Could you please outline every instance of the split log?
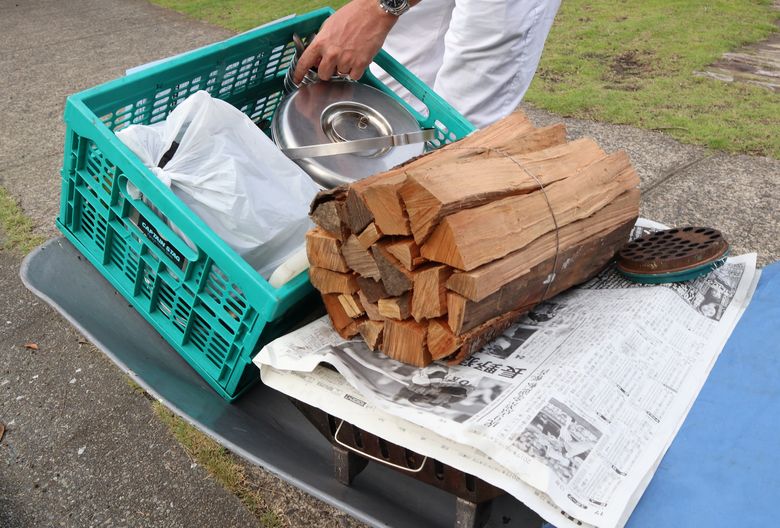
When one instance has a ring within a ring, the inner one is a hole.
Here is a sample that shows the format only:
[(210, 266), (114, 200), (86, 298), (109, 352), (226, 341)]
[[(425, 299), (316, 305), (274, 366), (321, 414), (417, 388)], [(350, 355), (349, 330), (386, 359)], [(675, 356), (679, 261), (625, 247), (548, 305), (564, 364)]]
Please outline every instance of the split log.
[(430, 364), (432, 360), (426, 346), (427, 325), (408, 320), (404, 321), (386, 320), (384, 326), (382, 351), (390, 357), (402, 362), (420, 367)]
[(365, 313), (365, 309), (363, 307), (358, 295), (354, 294), (349, 295), (345, 294), (340, 294), (338, 298), (346, 314), (351, 318), (356, 319)]
[(557, 123), (549, 126), (529, 131), (512, 140), (503, 142), (498, 148), (505, 153), (514, 156), (526, 154), (532, 152), (541, 150), (565, 143), (566, 139), (566, 127), (561, 123)]
[(378, 310), (381, 316), (391, 319), (400, 320), (406, 319), (410, 316), (411, 310), (411, 294), (408, 292), (401, 296), (383, 299), (378, 300)]
[[(405, 205), (402, 201), (400, 192), (411, 171), (418, 170), (433, 166), (434, 160), (440, 167), (448, 159), (452, 161), (470, 158), (476, 162), (482, 161), (481, 157), (503, 159), (507, 156), (521, 155), (564, 143), (566, 134), (565, 128), (561, 123), (521, 134), (514, 140), (496, 137), (492, 141), (484, 142), (484, 137), (478, 146), (472, 146), (479, 138), (469, 137), (456, 143), (448, 150), (446, 146), (440, 151), (444, 154), (438, 158), (429, 156), (419, 158), (419, 162), (404, 166), (384, 174), (382, 179), (369, 186), (364, 190), (362, 198), (367, 208), (373, 216), (375, 222), (385, 234), (406, 236), (412, 233)], [(504, 144), (503, 153), (493, 150), (492, 144)]]
[(553, 256), (531, 268), (529, 272), (506, 284), (497, 291), (478, 302), (470, 301), (457, 293), (449, 292), (447, 296), (448, 324), (455, 335), (459, 335), (503, 314), (517, 310), (524, 306), (533, 306), (593, 277), (598, 273), (611, 261), (615, 254), (627, 241), (636, 218), (633, 218), (618, 228), (611, 228), (590, 236), (582, 243), (563, 250), (557, 257)]
[(316, 267), (322, 268), (338, 272), (349, 272), (350, 270), (341, 253), (341, 244), (338, 238), (327, 232), (323, 229), (318, 227), (307, 232), (306, 237), (306, 250), (310, 265)]
[(431, 167), (421, 171), (410, 171), (406, 182), (399, 191), (406, 208), (415, 242), (421, 245), (444, 216), (461, 210), (483, 205), (501, 198), (539, 190), (541, 185), (545, 186), (565, 178), (607, 155), (591, 139), (581, 139), (570, 143), (552, 147), (544, 150), (514, 157), (498, 157), (486, 160), (471, 158), (459, 162)]
[(451, 330), (446, 319), (442, 318), (429, 321), (427, 339), (427, 345), (430, 353), (433, 360), (441, 360), (455, 353), (462, 345), (462, 340), (457, 337)]
[(357, 236), (358, 240), (363, 248), (367, 250), (376, 242), (383, 236), (383, 234), (376, 225), (376, 224), (372, 222)]
[(352, 337), (358, 333), (358, 323), (354, 320), (345, 312), (337, 294), (323, 294), (322, 297), (324, 305), (334, 328), (341, 337), (345, 339)]
[(358, 331), (370, 349), (375, 350), (381, 346), (384, 326), (384, 323), (380, 321), (366, 320), (357, 325)]
[(312, 267), (309, 270), (309, 278), (313, 286), (322, 293), (330, 293), (351, 294), (358, 292), (358, 286), (355, 274), (345, 273), (340, 273), (322, 268)]
[(311, 208), (320, 228), (307, 236), (307, 251), (318, 254), (312, 258), (311, 282), (327, 296), (328, 313), (342, 336), (361, 334), (368, 344), (403, 362), (423, 366), (436, 359), (461, 360), (498, 335), (539, 302), (598, 273), (625, 241), (638, 211), (638, 179), (624, 152), (608, 156), (590, 138), (566, 143), (562, 124), (535, 130), (521, 113), (468, 137), (381, 174), (318, 195)]
[(315, 224), (328, 233), (342, 241), (346, 240), (349, 235), (346, 220), (347, 216), (346, 199), (346, 189), (342, 187), (330, 190), (322, 191), (316, 196), (311, 205), (310, 212), (310, 217)]
[(478, 207), (457, 212), (443, 219), (421, 248), (422, 256), (433, 261), (448, 264), (460, 270), (470, 271), (477, 267), (502, 257), (525, 246), (546, 233), (594, 213), (623, 193), (638, 186), (639, 180), (625, 153), (621, 151), (594, 163), (564, 181), (553, 183), (541, 191), (506, 198)]
[(372, 246), (372, 252), (380, 273), (382, 283), (387, 293), (391, 296), (399, 296), (411, 289), (413, 280), (413, 276), (411, 272), (407, 271), (399, 261), (389, 253), (384, 244), (379, 243)]
[(382, 282), (369, 278), (357, 277), (356, 281), (360, 292), (362, 292), (370, 303), (375, 303), (382, 298), (392, 297), (386, 290)]
[(395, 257), (408, 271), (412, 271), (417, 267), (425, 262), (425, 259), (421, 257), (418, 245), (410, 237), (399, 241), (387, 243), (385, 247), (389, 253)]
[(375, 260), (370, 252), (362, 247), (356, 235), (351, 235), (342, 245), (341, 252), (347, 265), (352, 270), (356, 272), (363, 277), (380, 280), (380, 271)]
[[(509, 139), (522, 136), (534, 129), (523, 112), (515, 112), (489, 127), (479, 130), (459, 141), (414, 159), (395, 169), (360, 180), (350, 185), (346, 198), (347, 223), (352, 232), (359, 233), (375, 220), (375, 213), (379, 215), (380, 220), (375, 224), (386, 234), (408, 235), (410, 234), (397, 191), (404, 182), (407, 170), (473, 155), (475, 147), (486, 148), (498, 147)], [(376, 190), (370, 192), (371, 207), (366, 203), (365, 192), (376, 185)], [(400, 213), (400, 217), (394, 217), (391, 213)], [(377, 188), (380, 183), (382, 188)]]
[(527, 246), (502, 258), (479, 267), (469, 272), (455, 272), (447, 282), (448, 289), (458, 293), (472, 301), (479, 301), (498, 290), (506, 284), (528, 273), (532, 267), (554, 256), (557, 248), (568, 248), (582, 243), (594, 233), (599, 233), (618, 228), (625, 223), (636, 219), (639, 206), (640, 193), (638, 189), (631, 189), (591, 216), (564, 226), (556, 232), (552, 231), (540, 237)]
[(411, 314), (416, 321), (440, 317), (447, 312), (447, 296), (446, 283), (452, 272), (447, 266), (439, 265), (418, 270), (413, 276), (413, 291), (411, 307)]
[(358, 296), (362, 306), (367, 316), (371, 320), (378, 321), (382, 321), (385, 319), (379, 311), (378, 304), (374, 302), (369, 301), (365, 294), (362, 290), (358, 290)]

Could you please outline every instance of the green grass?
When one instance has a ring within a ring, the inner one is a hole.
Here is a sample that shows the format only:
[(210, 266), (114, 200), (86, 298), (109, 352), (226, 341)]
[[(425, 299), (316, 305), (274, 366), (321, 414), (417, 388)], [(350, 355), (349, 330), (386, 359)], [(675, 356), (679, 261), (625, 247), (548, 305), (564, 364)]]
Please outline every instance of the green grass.
[(243, 465), (226, 449), (171, 412), (160, 402), (155, 401), (152, 405), (155, 413), (167, 426), (171, 432), (192, 459), (206, 470), (225, 488), (238, 497), (241, 501), (258, 519), (262, 526), (266, 528), (279, 528), (285, 525), (283, 521), (283, 514), (275, 512), (270, 506), (260, 490), (253, 487), (247, 479)]
[(616, 1), (612, 0), (570, 0), (563, 3), (548, 40), (537, 75), (526, 98), (528, 102), (557, 114), (661, 130), (681, 140), (723, 150), (780, 157), (780, 96), (765, 89), (741, 84), (730, 84), (694, 76), (692, 72), (703, 69), (725, 52), (764, 38), (773, 31), (778, 12), (771, 9), (771, 0), (679, 0)]
[(302, 14), (324, 6), (330, 6), (335, 9), (346, 3), (346, 0), (335, 0), (327, 3), (320, 0), (291, 0), (287, 1), (269, 0), (151, 0), (155, 4), (172, 9), (198, 19), (239, 32), (250, 29), (262, 24), (294, 13)]
[(33, 231), (34, 227), (33, 223), (28, 217), (24, 215), (17, 201), (2, 187), (0, 187), (0, 231), (2, 231), (2, 235), (0, 235), (0, 248), (15, 251), (26, 254), (44, 241), (44, 238)]
[[(526, 98), (532, 104), (560, 115), (636, 126), (663, 131), (683, 141), (729, 151), (780, 157), (780, 96), (764, 89), (740, 84), (733, 85), (693, 76), (693, 72), (704, 68), (724, 52), (764, 38), (773, 31), (778, 12), (771, 9), (770, 0), (564, 0), (547, 44), (538, 73)], [(242, 31), (293, 12), (302, 13), (327, 4), (321, 0), (294, 0), (283, 2), (263, 0), (154, 0), (157, 4), (236, 31)], [(336, 8), (346, 2), (339, 0), (329, 3)]]

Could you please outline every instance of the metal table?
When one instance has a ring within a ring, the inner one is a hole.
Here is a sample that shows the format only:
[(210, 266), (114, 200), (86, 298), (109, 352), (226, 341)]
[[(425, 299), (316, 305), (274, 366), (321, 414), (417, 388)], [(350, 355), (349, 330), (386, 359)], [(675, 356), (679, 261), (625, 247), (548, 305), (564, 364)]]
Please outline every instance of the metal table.
[[(186, 363), (65, 239), (56, 237), (31, 253), (22, 264), (21, 276), (26, 286), (57, 310), (140, 385), (189, 422), (232, 451), (298, 487), (369, 524), (377, 526), (453, 526), (455, 497), (404, 477), (387, 468), (372, 463), (349, 488), (339, 483), (333, 476), (330, 445), (284, 396), (259, 384), (232, 405), (214, 393)], [(765, 268), (754, 299), (723, 352), (691, 412), (627, 525), (634, 527), (680, 525), (775, 525), (774, 503), (780, 494), (780, 420), (780, 364), (772, 360), (780, 357), (780, 263)], [(495, 500), (488, 526), (540, 526), (543, 522), (518, 501), (504, 495)]]

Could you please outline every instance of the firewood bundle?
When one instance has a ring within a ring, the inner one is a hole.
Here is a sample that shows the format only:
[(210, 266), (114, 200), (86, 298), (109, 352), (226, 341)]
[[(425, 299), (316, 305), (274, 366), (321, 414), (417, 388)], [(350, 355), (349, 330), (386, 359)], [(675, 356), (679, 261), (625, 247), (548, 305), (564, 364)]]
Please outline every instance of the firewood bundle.
[(491, 126), (394, 169), (317, 195), (310, 214), (317, 227), (306, 234), (311, 283), (320, 291), (334, 327), (345, 338), (360, 334), (369, 346), (403, 362), (423, 366), (436, 359), (462, 360), (499, 334), (538, 303), (597, 274), (626, 241), (639, 212), (638, 177), (624, 151), (608, 155), (590, 138), (567, 142), (563, 124), (536, 129), (519, 111)]

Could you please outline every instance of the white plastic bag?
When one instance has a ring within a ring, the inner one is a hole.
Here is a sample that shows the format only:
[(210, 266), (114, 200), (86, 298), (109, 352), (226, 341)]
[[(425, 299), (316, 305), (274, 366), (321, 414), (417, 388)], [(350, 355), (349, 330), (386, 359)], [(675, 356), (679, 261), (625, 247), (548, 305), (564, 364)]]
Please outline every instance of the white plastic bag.
[[(140, 158), (143, 163), (232, 248), (267, 279), (276, 267), (303, 244), (305, 233), (311, 225), (308, 215), (309, 204), (319, 189), (306, 173), (284, 155), (247, 116), (228, 103), (211, 97), (206, 91), (199, 91), (189, 97), (173, 110), (164, 122), (151, 125), (132, 125), (118, 132), (117, 136)], [(164, 168), (158, 168), (159, 161), (175, 141), (179, 143), (178, 149)], [(135, 198), (141, 198), (137, 188), (128, 183), (128, 192)]]

